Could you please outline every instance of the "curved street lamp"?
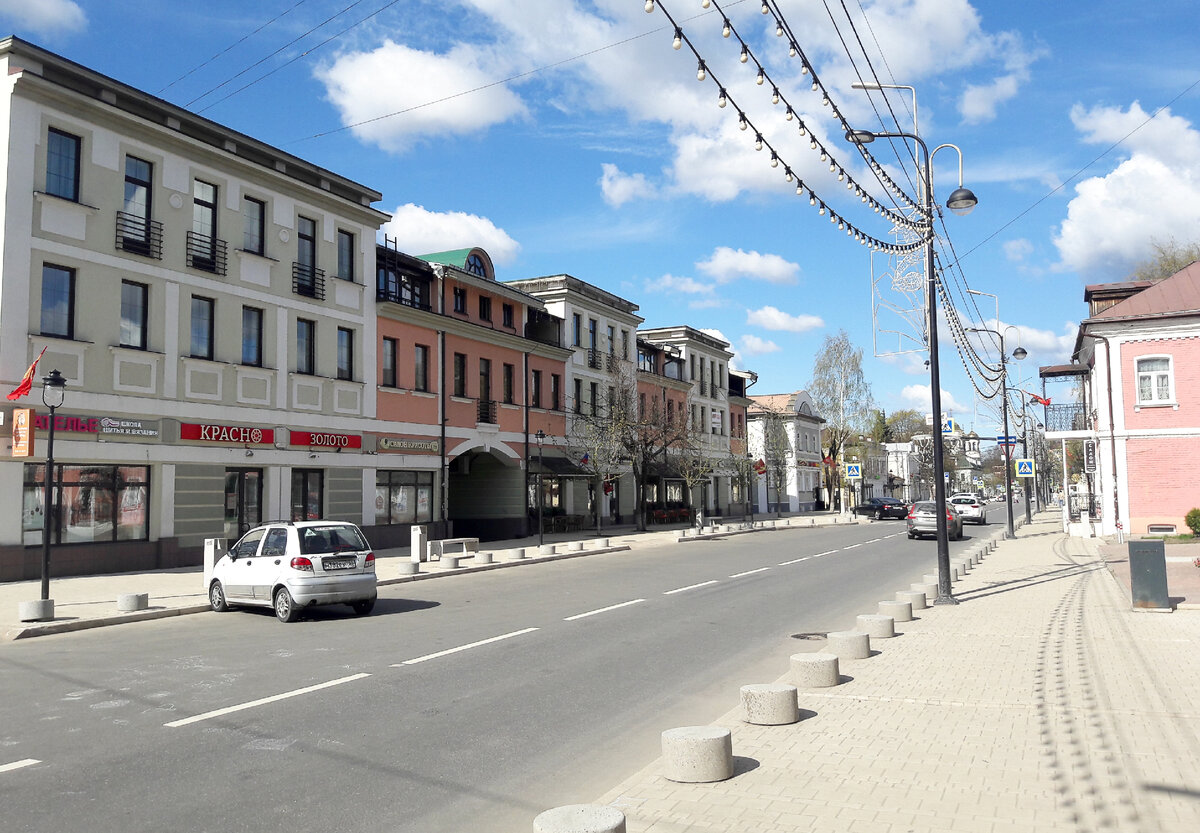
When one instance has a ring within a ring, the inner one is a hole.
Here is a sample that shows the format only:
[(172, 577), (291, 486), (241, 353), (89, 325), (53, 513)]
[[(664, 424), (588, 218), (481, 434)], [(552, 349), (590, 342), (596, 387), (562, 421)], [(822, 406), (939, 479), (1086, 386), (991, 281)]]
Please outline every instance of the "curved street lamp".
[(539, 547), (543, 546), (544, 540), (543, 507), (543, 496), (542, 481), (544, 468), (543, 467), (543, 445), (547, 435), (540, 429), (534, 434), (538, 450), (538, 466), (536, 494), (537, 512), (539, 540)]
[(947, 207), (960, 216), (969, 213), (979, 201), (974, 194), (962, 185), (962, 152), (953, 144), (941, 144), (931, 153), (923, 140), (913, 133), (899, 132), (876, 132), (864, 130), (850, 130), (845, 134), (848, 141), (855, 144), (868, 144), (879, 138), (893, 138), (910, 139), (917, 143), (922, 152), (922, 212), (929, 225), (925, 232), (927, 298), (931, 393), (931, 403), (937, 426), (933, 433), (935, 511), (937, 516), (938, 595), (933, 604), (956, 604), (951, 588), (945, 479), (943, 454), (944, 444), (940, 428), (942, 415), (938, 350), (936, 277), (934, 257), (932, 156), (939, 150), (948, 147), (954, 148), (959, 153), (959, 188), (954, 191), (947, 202)]
[[(1004, 335), (1010, 329), (1017, 329), (1011, 325), (1002, 332), (988, 328), (963, 328), (968, 332), (985, 332), (998, 336), (1000, 345), (1002, 413), (1004, 440), (1004, 461), (1007, 522), (1007, 534), (1009, 538), (1015, 537), (1014, 520), (1012, 505), (1012, 463), (1009, 439), (1007, 368), (1008, 356), (1004, 343)], [(1029, 353), (1019, 344), (1010, 357), (1019, 361), (1025, 359)]]

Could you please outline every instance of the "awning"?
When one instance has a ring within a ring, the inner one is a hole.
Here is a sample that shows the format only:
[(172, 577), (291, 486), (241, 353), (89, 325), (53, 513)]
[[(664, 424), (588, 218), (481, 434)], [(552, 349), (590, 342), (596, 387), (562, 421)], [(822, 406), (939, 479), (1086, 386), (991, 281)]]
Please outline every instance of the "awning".
[(538, 474), (568, 477), (594, 477), (593, 473), (582, 468), (572, 461), (564, 457), (554, 456), (546, 456), (542, 458), (540, 469), (537, 457), (530, 460), (529, 469), (530, 474)]

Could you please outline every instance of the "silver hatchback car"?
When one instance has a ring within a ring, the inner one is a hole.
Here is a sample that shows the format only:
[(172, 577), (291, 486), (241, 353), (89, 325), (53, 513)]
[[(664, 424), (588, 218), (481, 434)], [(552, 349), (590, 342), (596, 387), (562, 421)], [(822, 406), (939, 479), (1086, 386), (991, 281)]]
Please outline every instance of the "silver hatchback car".
[[(911, 506), (907, 519), (907, 534), (910, 539), (918, 538), (924, 535), (937, 535), (937, 523), (936, 504), (932, 501), (918, 501)], [(948, 502), (947, 507), (947, 534), (949, 539), (960, 540), (963, 536), (963, 521), (961, 516)]]
[(207, 588), (211, 608), (219, 613), (238, 605), (271, 607), (281, 622), (294, 622), (305, 607), (342, 603), (350, 605), (357, 615), (367, 615), (373, 610), (377, 596), (375, 555), (360, 529), (354, 523), (334, 521), (270, 522), (251, 529), (216, 562)]

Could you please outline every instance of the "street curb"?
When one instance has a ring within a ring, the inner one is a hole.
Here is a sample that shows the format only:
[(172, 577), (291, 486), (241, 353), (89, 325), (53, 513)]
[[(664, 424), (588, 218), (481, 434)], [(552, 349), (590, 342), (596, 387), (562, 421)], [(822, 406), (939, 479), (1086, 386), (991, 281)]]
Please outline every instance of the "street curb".
[(0, 636), (0, 641), (11, 641), (39, 636), (71, 632), (113, 625), (207, 612), (212, 611), (208, 604), (140, 611), (106, 617), (40, 624), (35, 624), (24, 627), (11, 628)]
[(376, 580), (378, 585), (392, 585), (462, 574), (486, 571), (575, 558), (586, 556), (628, 551), (633, 548), (628, 545), (541, 556), (534, 556), (516, 560), (495, 562), (488, 564), (466, 566), (451, 570), (441, 570)]

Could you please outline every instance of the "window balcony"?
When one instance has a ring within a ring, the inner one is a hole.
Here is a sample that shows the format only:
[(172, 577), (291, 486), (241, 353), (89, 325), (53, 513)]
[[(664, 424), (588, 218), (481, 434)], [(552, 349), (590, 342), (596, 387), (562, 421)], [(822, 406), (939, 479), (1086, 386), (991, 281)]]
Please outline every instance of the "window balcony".
[(160, 222), (121, 211), (117, 211), (116, 218), (115, 248), (119, 250), (125, 251), (158, 260), (162, 260), (162, 243), (163, 237), (162, 226)]
[(210, 272), (222, 276), (227, 275), (227, 241), (190, 231), (186, 235), (186, 261), (188, 267)]
[(601, 369), (603, 362), (603, 355), (597, 348), (589, 348), (587, 352), (587, 367), (595, 369)]
[(298, 262), (293, 262), (292, 276), (293, 280), (293, 290), (295, 294), (323, 301), (325, 297), (325, 275), (324, 271), (316, 267)]
[(1046, 429), (1048, 433), (1080, 431), (1085, 431), (1089, 430), (1087, 415), (1083, 403), (1069, 403), (1068, 404), (1050, 405), (1046, 407)]
[(487, 400), (481, 399), (477, 401), (478, 411), (477, 423), (497, 424), (496, 411), (497, 413), (497, 404), (495, 400)]

